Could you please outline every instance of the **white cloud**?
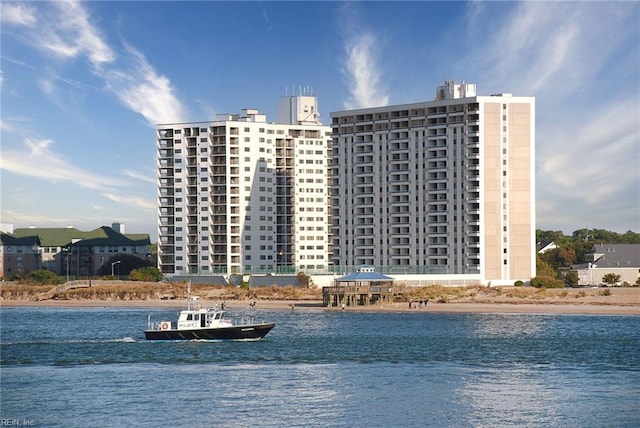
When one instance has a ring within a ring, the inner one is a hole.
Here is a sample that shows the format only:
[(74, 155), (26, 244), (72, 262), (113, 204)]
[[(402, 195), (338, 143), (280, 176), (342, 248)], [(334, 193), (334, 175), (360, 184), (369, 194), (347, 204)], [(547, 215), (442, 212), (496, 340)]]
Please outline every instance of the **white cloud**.
[(39, 4), (38, 8), (22, 3), (3, 3), (2, 22), (10, 26), (29, 27), (24, 34), (23, 41), (57, 57), (66, 58), (74, 58), (82, 55), (87, 56), (94, 66), (115, 60), (115, 53), (102, 39), (98, 29), (91, 23), (86, 9), (77, 1), (57, 1)]
[(640, 195), (640, 127), (636, 100), (618, 100), (614, 103), (602, 107), (595, 117), (589, 117), (584, 125), (563, 129), (554, 129), (545, 132), (542, 138), (556, 142), (556, 144), (546, 144), (539, 148), (539, 170), (540, 181), (550, 186), (541, 188), (542, 195), (551, 195), (558, 192), (583, 200), (588, 205), (601, 209), (609, 205), (616, 199), (638, 204)]
[(105, 193), (104, 196), (116, 202), (143, 209), (145, 210), (154, 211), (156, 210), (156, 201), (129, 195), (123, 194), (109, 193)]
[(349, 99), (345, 101), (344, 105), (345, 109), (362, 108), (388, 105), (389, 97), (381, 87), (381, 72), (377, 63), (378, 51), (377, 53), (378, 42), (373, 33), (365, 32), (350, 37), (345, 42), (345, 50), (346, 56), (345, 65), (346, 69), (345, 72), (348, 82), (350, 95)]
[(133, 65), (126, 70), (116, 69), (107, 69), (99, 73), (104, 79), (109, 90), (111, 90), (125, 106), (143, 115), (151, 126), (161, 123), (169, 123), (185, 121), (184, 109), (182, 105), (174, 95), (174, 90), (168, 78), (158, 74), (148, 62), (143, 54), (130, 46), (126, 47)]
[(1, 13), (0, 14), (0, 22), (8, 24), (23, 26), (33, 26), (36, 22), (35, 9), (29, 5), (25, 3), (2, 2), (0, 6)]
[(635, 7), (632, 3), (622, 2), (609, 3), (597, 2), (527, 2), (505, 3), (476, 2), (471, 9), (469, 25), (469, 38), (477, 43), (470, 55), (464, 58), (459, 68), (468, 68), (468, 64), (473, 64), (473, 71), (478, 77), (479, 89), (488, 93), (501, 92), (542, 95), (553, 99), (565, 97), (589, 89), (588, 82), (597, 77), (599, 72), (614, 65), (612, 56), (617, 52), (626, 39), (634, 40), (638, 31), (625, 23), (629, 10)]
[(47, 139), (41, 139), (25, 138), (23, 142), (25, 150), (4, 149), (0, 161), (0, 169), (23, 175), (34, 177), (55, 182), (60, 181), (67, 181), (86, 188), (97, 190), (106, 190), (123, 185), (123, 182), (107, 177), (98, 175), (86, 170), (72, 166), (67, 161), (51, 150), (54, 141)]
[[(40, 139), (24, 138), (22, 149), (18, 150), (3, 148), (0, 160), (0, 169), (22, 175), (46, 180), (53, 183), (64, 182), (80, 187), (101, 192), (103, 196), (112, 201), (137, 209), (142, 209), (146, 211), (155, 210), (155, 201), (133, 195), (120, 189), (124, 189), (129, 186), (126, 181), (115, 179), (108, 176), (99, 175), (87, 170), (73, 166), (53, 151), (54, 143), (51, 139)], [(156, 182), (148, 177), (131, 171), (125, 171), (125, 175), (149, 182)], [(8, 210), (3, 210), (5, 216)], [(63, 223), (68, 222), (64, 218)], [(26, 222), (21, 219), (20, 223)]]
[[(24, 16), (21, 21), (26, 21), (26, 16), (33, 16), (32, 26), (23, 34), (23, 41), (61, 59), (87, 58), (92, 67), (89, 71), (103, 79), (108, 90), (112, 92), (121, 103), (131, 110), (140, 114), (153, 126), (159, 123), (184, 121), (184, 108), (175, 95), (174, 90), (169, 79), (155, 71), (142, 53), (124, 43), (124, 58), (118, 58), (114, 50), (102, 36), (100, 28), (93, 24), (88, 11), (80, 1), (59, 1), (39, 4), (38, 10), (32, 7), (20, 9), (21, 13), (12, 8), (13, 16)], [(41, 88), (49, 95), (55, 95), (54, 81), (50, 78), (40, 80)], [(20, 21), (17, 17), (9, 21), (15, 25)], [(58, 80), (67, 81), (68, 79), (56, 76)], [(81, 89), (79, 82), (75, 82), (77, 88)], [(27, 9), (32, 15), (26, 14)]]
[(143, 181), (149, 183), (155, 184), (157, 183), (156, 178), (155, 176), (151, 176), (145, 175), (139, 172), (130, 170), (126, 170), (122, 172), (126, 176)]
[(62, 56), (86, 55), (94, 66), (114, 61), (116, 56), (113, 51), (101, 37), (99, 29), (92, 24), (85, 8), (78, 1), (58, 1), (52, 3), (57, 11), (57, 18), (46, 23), (40, 22), (45, 25), (45, 30), (42, 34), (48, 37), (41, 40), (42, 46)]

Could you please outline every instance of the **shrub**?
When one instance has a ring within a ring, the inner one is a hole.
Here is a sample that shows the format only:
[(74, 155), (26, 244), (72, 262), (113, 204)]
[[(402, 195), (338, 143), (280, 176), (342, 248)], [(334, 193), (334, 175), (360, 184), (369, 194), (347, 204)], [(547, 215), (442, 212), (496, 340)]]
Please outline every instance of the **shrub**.
[(621, 277), (619, 274), (612, 273), (608, 273), (603, 276), (603, 282), (609, 285), (613, 285), (618, 282), (620, 281)]
[(520, 280), (516, 280), (518, 281), (515, 281), (514, 286), (523, 286), (524, 284), (524, 282)]
[(564, 288), (564, 283), (560, 280), (552, 277), (546, 276), (537, 276), (531, 280), (531, 286), (538, 288)]
[(158, 282), (162, 280), (163, 276), (162, 272), (158, 268), (152, 267), (145, 267), (132, 270), (128, 277), (133, 281)]
[(55, 285), (60, 284), (64, 282), (64, 280), (56, 275), (55, 273), (44, 269), (39, 270), (35, 270), (29, 275), (29, 279), (33, 281), (38, 284), (48, 284)]

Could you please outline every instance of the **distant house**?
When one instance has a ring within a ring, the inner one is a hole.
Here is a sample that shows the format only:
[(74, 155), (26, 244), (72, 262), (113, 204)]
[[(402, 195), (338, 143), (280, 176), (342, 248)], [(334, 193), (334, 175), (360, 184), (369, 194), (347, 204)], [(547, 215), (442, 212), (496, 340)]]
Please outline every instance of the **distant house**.
[(106, 261), (120, 254), (130, 255), (148, 260), (151, 256), (151, 242), (148, 234), (128, 234), (122, 233), (123, 229), (119, 223), (114, 223), (112, 227), (104, 226), (88, 232), (82, 231), (72, 227), (60, 228), (18, 228), (13, 232), (16, 237), (25, 238), (33, 235), (38, 238), (41, 257), (41, 263), (38, 268), (52, 271), (59, 275), (64, 275), (78, 277), (85, 277), (94, 275)]
[(590, 253), (585, 254), (585, 263), (580, 264), (576, 264), (562, 270), (565, 274), (572, 271), (576, 272), (578, 276), (578, 285), (597, 285), (603, 283), (603, 277), (607, 274), (615, 274), (620, 275), (620, 282), (626, 282), (633, 284), (637, 281), (640, 276), (640, 244), (596, 244)]
[(33, 271), (41, 268), (41, 258), (40, 241), (37, 235), (19, 237), (11, 233), (0, 232), (0, 278), (12, 278), (18, 275), (27, 274)]

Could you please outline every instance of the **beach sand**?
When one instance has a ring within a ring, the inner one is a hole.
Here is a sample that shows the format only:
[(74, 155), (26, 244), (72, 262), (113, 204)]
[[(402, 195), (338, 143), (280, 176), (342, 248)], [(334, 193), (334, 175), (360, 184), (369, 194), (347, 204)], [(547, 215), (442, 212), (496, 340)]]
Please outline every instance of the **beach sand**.
[[(471, 313), (589, 314), (618, 315), (640, 315), (640, 288), (611, 288), (608, 295), (601, 295), (599, 289), (585, 289), (591, 291), (585, 296), (578, 295), (580, 288), (564, 295), (554, 295), (536, 299), (526, 299), (501, 296), (478, 296), (472, 301), (454, 301), (445, 303), (429, 301), (425, 308), (409, 308), (409, 302), (402, 302), (353, 307), (346, 307), (344, 311), (396, 312), (400, 311), (418, 313), (432, 312)], [(153, 299), (149, 300), (45, 300), (41, 301), (19, 300), (0, 300), (0, 308), (7, 307), (106, 307), (181, 308), (185, 306), (185, 300), (181, 299), (168, 300)], [(231, 309), (248, 308), (250, 303), (256, 301), (256, 310), (322, 310), (341, 311), (341, 308), (325, 308), (320, 300), (288, 300), (244, 299), (246, 300), (225, 300), (226, 308)], [(221, 301), (206, 300), (202, 303), (221, 304)]]

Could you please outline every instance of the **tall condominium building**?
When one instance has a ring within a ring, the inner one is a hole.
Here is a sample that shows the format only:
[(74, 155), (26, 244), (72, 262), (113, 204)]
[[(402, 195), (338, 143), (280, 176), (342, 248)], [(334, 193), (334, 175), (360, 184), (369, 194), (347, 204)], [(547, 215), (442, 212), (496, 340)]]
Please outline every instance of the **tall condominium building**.
[(483, 282), (512, 284), (515, 279), (527, 280), (535, 276), (535, 202), (534, 157), (535, 135), (535, 98), (502, 94), (477, 97), (475, 84), (448, 82), (437, 88), (434, 101), (336, 112), (331, 113), (333, 141), (331, 159), (331, 182), (333, 249), (333, 264), (351, 266), (365, 264), (380, 266), (385, 272), (451, 274), (469, 275)]
[(218, 115), (214, 121), (157, 125), (159, 267), (164, 274), (194, 274), (269, 273), (325, 270), (330, 260), (328, 177), (328, 152), (331, 142), (331, 128), (320, 124), (316, 96), (293, 96), (281, 98), (277, 106), (277, 123), (268, 123), (264, 115), (253, 109), (244, 109), (242, 114)]

